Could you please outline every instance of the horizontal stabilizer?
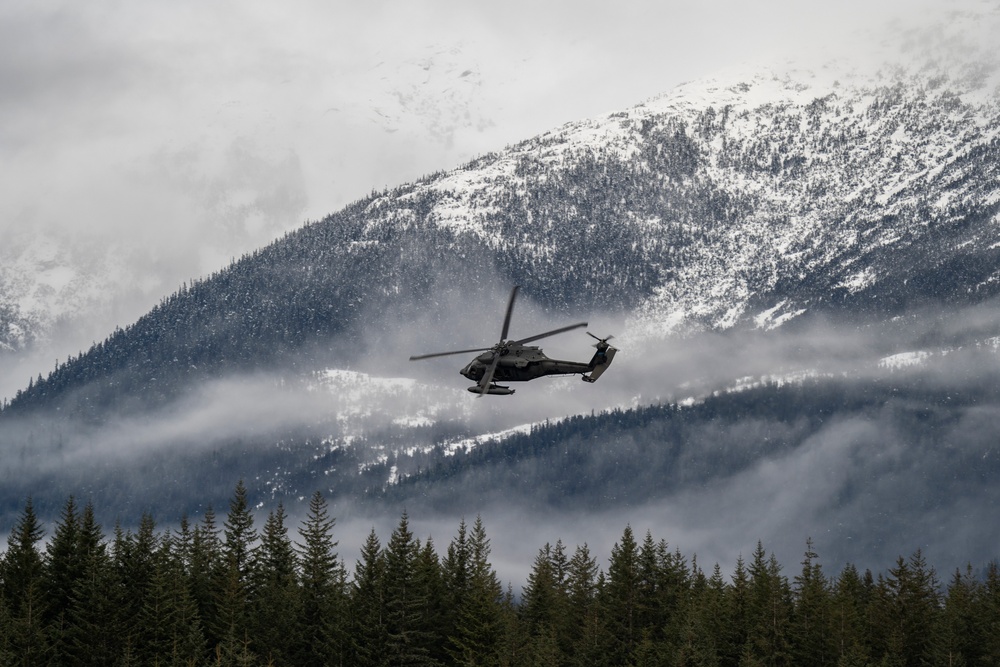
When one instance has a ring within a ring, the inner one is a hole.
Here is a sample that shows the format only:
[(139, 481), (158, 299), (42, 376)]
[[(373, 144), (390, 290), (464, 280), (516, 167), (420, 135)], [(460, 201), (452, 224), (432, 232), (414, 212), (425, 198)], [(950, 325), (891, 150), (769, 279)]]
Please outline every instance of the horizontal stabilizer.
[(600, 350), (592, 362), (594, 365), (593, 369), (589, 375), (583, 375), (582, 379), (587, 382), (595, 382), (600, 376), (610, 365), (617, 351), (614, 347), (608, 346), (606, 350)]

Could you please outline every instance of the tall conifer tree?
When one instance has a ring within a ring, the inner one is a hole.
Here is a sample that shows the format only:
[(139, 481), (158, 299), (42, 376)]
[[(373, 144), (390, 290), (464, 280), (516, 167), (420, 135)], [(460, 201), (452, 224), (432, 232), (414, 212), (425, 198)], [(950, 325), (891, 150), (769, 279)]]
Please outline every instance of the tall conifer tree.
[(237, 662), (252, 659), (250, 629), (250, 600), (252, 593), (255, 544), (257, 540), (245, 485), (241, 479), (237, 484), (224, 527), (224, 537), (220, 566), (214, 577), (214, 622), (213, 635), (219, 642), (220, 654)]
[(417, 578), (418, 545), (409, 529), (408, 517), (404, 510), (399, 523), (393, 532), (386, 547), (384, 562), (385, 566), (384, 575), (388, 662), (392, 665), (421, 665), (430, 663), (429, 653), (427, 649), (429, 629), (422, 623), (422, 613), (428, 602)]
[(490, 666), (499, 664), (499, 655), (503, 640), (504, 621), (502, 604), (503, 592), (489, 559), (491, 548), (481, 517), (477, 516), (468, 540), (469, 565), (468, 572), (469, 581), (468, 596), (459, 612), (454, 635), (450, 639), (449, 653), (457, 665), (477, 665)]
[(43, 588), (45, 603), (45, 622), (53, 636), (53, 641), (58, 641), (65, 624), (65, 616), (69, 606), (70, 596), (76, 581), (80, 578), (82, 565), (79, 553), (80, 518), (74, 497), (70, 495), (62, 510), (51, 540), (46, 548)]
[(983, 585), (983, 616), (982, 621), (986, 639), (983, 648), (984, 659), (990, 664), (1000, 664), (1000, 563), (995, 560), (988, 564)]
[(299, 531), (302, 542), (297, 544), (301, 573), (300, 627), (303, 633), (300, 655), (302, 660), (309, 662), (320, 661), (327, 664), (338, 665), (345, 663), (348, 649), (348, 639), (345, 633), (347, 600), (345, 590), (346, 575), (336, 552), (337, 542), (333, 538), (334, 519), (329, 514), (326, 501), (318, 490), (311, 498), (307, 515)]
[(118, 630), (124, 623), (121, 606), (122, 583), (109, 556), (102, 531), (96, 520), (92, 503), (87, 503), (81, 517), (77, 552), (81, 567), (81, 576), (75, 581), (68, 610), (66, 627), (61, 648), (61, 660), (69, 664), (94, 666), (114, 664), (126, 645), (126, 638)]
[(553, 568), (551, 544), (546, 543), (536, 556), (532, 568), (528, 575), (527, 584), (523, 591), (521, 602), (521, 615), (529, 636), (550, 635), (555, 638), (556, 619), (559, 611), (556, 599), (559, 593)]
[(599, 569), (596, 558), (592, 557), (588, 546), (585, 542), (582, 546), (578, 546), (569, 562), (567, 572), (567, 614), (571, 635), (569, 659), (571, 665), (596, 665), (605, 652), (604, 647), (605, 643), (602, 616), (598, 600), (599, 585), (598, 580)]
[(748, 640), (749, 654), (769, 667), (779, 667), (790, 664), (789, 623), (792, 609), (791, 594), (787, 579), (780, 573), (780, 566), (772, 553), (769, 557), (759, 541), (750, 568), (749, 613), (749, 633)]
[(299, 636), (301, 615), (300, 611), (301, 599), (296, 568), (296, 556), (285, 525), (286, 515), (283, 505), (279, 503), (277, 507), (269, 513), (264, 525), (259, 546), (255, 558), (256, 564), (252, 603), (252, 634), (256, 651), (265, 661), (275, 664), (290, 664), (302, 642)]
[(5, 633), (11, 653), (8, 664), (26, 666), (39, 663), (45, 648), (45, 637), (43, 621), (43, 558), (38, 546), (45, 532), (35, 513), (30, 496), (9, 538), (7, 550), (0, 565), (0, 580), (3, 584), (0, 599), (6, 602), (7, 618)]
[(602, 592), (602, 604), (612, 642), (609, 648), (610, 665), (627, 665), (631, 659), (641, 637), (641, 630), (639, 626), (639, 598), (640, 578), (639, 551), (630, 525), (626, 526), (621, 539), (612, 548), (606, 583)]
[(983, 603), (984, 599), (982, 583), (973, 575), (971, 564), (966, 566), (965, 573), (956, 569), (948, 588), (942, 616), (943, 629), (942, 663), (953, 665), (958, 664), (975, 665), (984, 664), (986, 657), (984, 651), (987, 641), (984, 624), (987, 613)]
[(739, 663), (750, 633), (750, 581), (744, 558), (741, 553), (737, 558), (736, 565), (731, 579), (732, 583), (726, 598), (726, 616), (729, 622), (724, 634), (720, 639), (719, 650), (722, 664), (726, 667), (736, 667)]
[(170, 539), (163, 539), (153, 558), (153, 571), (137, 620), (137, 642), (134, 653), (141, 663), (153, 665), (194, 665), (201, 661), (206, 651), (206, 647), (196, 603), (189, 589), (189, 579), (185, 573), (180, 556), (172, 551)]
[(422, 625), (426, 628), (425, 639), (427, 652), (432, 662), (438, 664), (444, 664), (448, 658), (445, 649), (445, 640), (447, 636), (444, 625), (446, 600), (446, 594), (440, 560), (435, 549), (433, 541), (429, 536), (419, 551), (416, 566), (416, 584), (424, 601), (421, 617)]
[(352, 663), (360, 667), (382, 667), (388, 664), (386, 649), (388, 635), (386, 626), (384, 558), (379, 540), (373, 527), (361, 549), (361, 559), (356, 562), (352, 591), (350, 625)]
[(446, 596), (443, 621), (443, 631), (446, 638), (455, 637), (460, 611), (468, 603), (470, 594), (470, 562), (471, 558), (468, 540), (467, 526), (464, 517), (459, 522), (458, 532), (449, 544), (445, 556), (442, 561), (442, 578)]
[(867, 619), (868, 599), (867, 590), (862, 577), (853, 565), (848, 565), (843, 569), (833, 585), (831, 608), (830, 639), (839, 662), (846, 661), (867, 660), (870, 648), (867, 636)]
[(837, 654), (833, 641), (833, 634), (831, 624), (831, 595), (826, 581), (811, 539), (808, 539), (801, 572), (794, 578), (795, 592), (795, 605), (789, 633), (793, 645), (792, 658), (793, 664), (808, 664), (820, 667), (836, 664)]
[(216, 601), (219, 595), (217, 588), (222, 567), (221, 546), (215, 513), (212, 507), (208, 505), (199, 525), (192, 532), (190, 558), (188, 569), (188, 575), (190, 582), (190, 590), (197, 607), (207, 645), (213, 648), (218, 642), (216, 631), (219, 626), (217, 620)]

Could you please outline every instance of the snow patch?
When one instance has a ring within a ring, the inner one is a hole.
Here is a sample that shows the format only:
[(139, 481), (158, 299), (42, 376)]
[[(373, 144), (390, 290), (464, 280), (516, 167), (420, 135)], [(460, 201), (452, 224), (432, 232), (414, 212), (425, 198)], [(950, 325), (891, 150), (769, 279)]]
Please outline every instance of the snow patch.
[(474, 448), (484, 444), (498, 442), (506, 439), (514, 435), (530, 433), (539, 424), (533, 423), (525, 424), (501, 431), (442, 443), (442, 445), (445, 455), (450, 456), (455, 454), (460, 451), (467, 452)]
[(884, 369), (895, 370), (921, 365), (930, 357), (932, 356), (930, 352), (924, 351), (911, 351), (896, 354), (880, 359), (878, 363), (879, 367)]

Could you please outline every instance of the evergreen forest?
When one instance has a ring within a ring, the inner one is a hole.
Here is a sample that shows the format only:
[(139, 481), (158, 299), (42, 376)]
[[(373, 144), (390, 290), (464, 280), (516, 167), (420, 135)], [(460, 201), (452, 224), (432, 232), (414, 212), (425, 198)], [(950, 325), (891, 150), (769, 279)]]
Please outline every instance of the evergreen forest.
[(482, 519), (461, 523), (445, 550), (412, 534), (406, 512), (384, 544), (373, 528), (351, 569), (339, 556), (334, 522), (322, 493), (312, 495), (306, 516), (295, 530), (279, 504), (257, 529), (244, 483), (237, 484), (224, 519), (209, 508), (195, 525), (183, 518), (176, 529), (158, 530), (152, 516), (144, 514), (137, 528), (105, 534), (90, 502), (82, 508), (70, 497), (50, 535), (27, 500), (0, 563), (0, 665), (357, 665), (731, 666), (1000, 665), (1000, 566), (994, 561), (981, 573), (968, 566), (942, 580), (920, 552), (898, 559), (879, 574), (846, 565), (841, 572), (825, 572), (809, 539), (801, 563), (787, 569), (760, 544), (728, 574), (717, 564), (707, 569), (648, 532), (641, 538), (627, 525), (608, 556), (591, 553), (586, 544), (570, 549), (559, 540), (540, 547), (523, 587), (503, 586), (490, 562), (491, 544)]

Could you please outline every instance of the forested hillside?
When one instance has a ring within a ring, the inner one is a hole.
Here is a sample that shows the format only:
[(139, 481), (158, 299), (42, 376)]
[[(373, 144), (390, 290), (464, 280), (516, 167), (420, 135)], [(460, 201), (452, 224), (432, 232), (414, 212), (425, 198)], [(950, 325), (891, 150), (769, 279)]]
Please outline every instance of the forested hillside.
[(699, 561), (648, 532), (639, 537), (628, 524), (609, 554), (593, 554), (585, 543), (570, 548), (557, 537), (539, 548), (526, 582), (500, 582), (491, 563), (492, 544), (482, 517), (469, 526), (463, 520), (445, 549), (412, 533), (405, 512), (389, 537), (371, 532), (351, 567), (322, 494), (314, 493), (301, 526), (289, 526), (282, 506), (273, 509), (258, 530), (242, 482), (237, 485), (222, 525), (210, 509), (194, 526), (183, 518), (176, 530), (157, 530), (153, 516), (144, 514), (135, 531), (116, 528), (110, 537), (95, 520), (93, 505), (80, 508), (71, 497), (51, 530), (39, 523), (29, 499), (0, 562), (0, 662), (6, 665), (64, 664), (289, 665), (577, 665), (590, 667), (636, 665), (951, 665), (995, 664), (1000, 658), (1000, 568), (994, 560), (982, 572), (970, 567), (940, 576), (920, 551), (873, 572), (849, 566), (829, 572), (806, 538), (802, 563), (782, 565), (760, 542), (752, 554), (737, 555), (733, 571)]

